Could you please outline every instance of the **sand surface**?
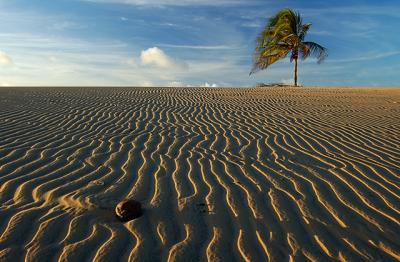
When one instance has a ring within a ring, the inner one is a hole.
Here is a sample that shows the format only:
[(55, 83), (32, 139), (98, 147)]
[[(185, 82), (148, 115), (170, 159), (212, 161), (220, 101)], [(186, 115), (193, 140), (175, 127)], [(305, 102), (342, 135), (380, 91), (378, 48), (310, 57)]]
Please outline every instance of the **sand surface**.
[[(239, 89), (159, 88), (0, 88), (0, 261), (90, 261), (292, 261), (327, 261), (332, 260), (355, 261), (400, 261), (400, 89), (278, 88)], [(122, 224), (113, 215), (113, 207), (122, 199), (136, 199), (144, 205), (143, 217)]]

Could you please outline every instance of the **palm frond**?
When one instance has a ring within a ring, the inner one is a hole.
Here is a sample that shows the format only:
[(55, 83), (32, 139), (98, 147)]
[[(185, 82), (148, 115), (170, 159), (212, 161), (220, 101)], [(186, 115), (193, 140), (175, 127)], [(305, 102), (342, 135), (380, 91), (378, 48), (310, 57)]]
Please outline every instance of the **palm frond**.
[(277, 43), (275, 42), (271, 42), (267, 47), (261, 48), (256, 52), (254, 53), (253, 60), (253, 67), (250, 73), (250, 75), (260, 70), (266, 69), (268, 67), (280, 59), (281, 59), (287, 56), (290, 51), (290, 49), (284, 44)]
[(276, 53), (272, 54), (271, 54), (258, 58), (254, 64), (252, 69), (250, 73), (250, 75), (260, 70), (264, 70), (265, 69), (277, 61), (285, 57), (286, 57), (289, 52), (288, 50), (287, 50)]
[(288, 19), (290, 24), (291, 32), (292, 33), (298, 36), (300, 28), (302, 24), (302, 19), (299, 13), (294, 11), (291, 11), (287, 18)]
[(309, 57), (310, 56), (315, 56), (317, 59), (317, 63), (321, 63), (328, 55), (328, 52), (326, 48), (314, 42), (302, 42), (301, 46), (299, 50), (300, 50), (302, 56), (301, 56), (303, 60)]
[(306, 35), (308, 31), (311, 27), (312, 24), (311, 23), (307, 23), (302, 25), (299, 33), (299, 38), (302, 40), (300, 41), (304, 41)]
[(292, 12), (294, 12), (290, 9), (288, 8), (284, 8), (279, 11), (273, 16), (269, 18), (267, 25), (267, 27), (274, 27), (282, 17), (286, 16)]

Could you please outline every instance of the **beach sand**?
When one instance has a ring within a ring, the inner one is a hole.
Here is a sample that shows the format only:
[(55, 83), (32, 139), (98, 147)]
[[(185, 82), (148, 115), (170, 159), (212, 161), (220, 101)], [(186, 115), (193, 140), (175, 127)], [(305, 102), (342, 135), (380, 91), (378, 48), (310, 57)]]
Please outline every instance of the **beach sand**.
[[(354, 261), (399, 261), (400, 255), (400, 89), (369, 88), (83, 88), (0, 88), (0, 261), (118, 261), (327, 261), (331, 260)], [(115, 205), (123, 199), (134, 199), (141, 202), (144, 211), (141, 217), (126, 223), (117, 220), (113, 212)]]

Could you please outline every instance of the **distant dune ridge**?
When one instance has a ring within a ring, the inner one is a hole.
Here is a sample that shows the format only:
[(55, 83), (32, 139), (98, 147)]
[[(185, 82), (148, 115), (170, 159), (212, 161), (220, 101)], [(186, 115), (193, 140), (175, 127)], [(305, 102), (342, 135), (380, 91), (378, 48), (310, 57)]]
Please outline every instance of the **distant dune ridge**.
[[(289, 87), (253, 88), (7, 88), (0, 89), (0, 261), (14, 261), (18, 258), (28, 261), (116, 261), (263, 261), (327, 261), (331, 260), (354, 261), (399, 261), (400, 255), (400, 89), (358, 88), (293, 88)], [(143, 216), (123, 224), (114, 215), (115, 204), (124, 199), (134, 199), (142, 203)]]

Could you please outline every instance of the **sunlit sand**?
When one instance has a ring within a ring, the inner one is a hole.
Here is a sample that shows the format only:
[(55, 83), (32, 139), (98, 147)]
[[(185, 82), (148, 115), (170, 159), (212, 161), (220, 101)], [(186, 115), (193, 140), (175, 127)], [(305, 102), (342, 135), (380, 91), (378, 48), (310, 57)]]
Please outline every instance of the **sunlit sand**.
[[(117, 259), (133, 261), (310, 261), (340, 260), (345, 261), (395, 261), (400, 259), (400, 89), (370, 88), (271, 88), (0, 88), (0, 260), (59, 261), (113, 261)], [(122, 224), (113, 214), (116, 203), (126, 199), (135, 199), (143, 205), (143, 215), (134, 220)]]

